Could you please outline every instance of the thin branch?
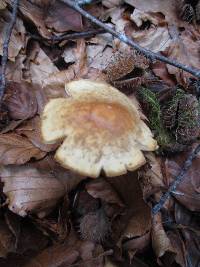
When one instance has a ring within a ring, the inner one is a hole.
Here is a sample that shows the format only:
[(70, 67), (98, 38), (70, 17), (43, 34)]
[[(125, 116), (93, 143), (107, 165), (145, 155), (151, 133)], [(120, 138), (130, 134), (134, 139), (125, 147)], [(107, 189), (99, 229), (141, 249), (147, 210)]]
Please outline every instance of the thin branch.
[(200, 70), (180, 63), (172, 59), (170, 59), (161, 55), (157, 53), (155, 53), (147, 49), (142, 47), (129, 38), (124, 34), (117, 32), (109, 26), (105, 24), (101, 21), (84, 10), (77, 2), (70, 0), (62, 0), (62, 1), (75, 10), (91, 21), (95, 24), (104, 29), (118, 39), (123, 42), (127, 44), (146, 56), (148, 58), (153, 61), (156, 60), (166, 63), (183, 70), (189, 73), (198, 78), (200, 78)]
[(183, 166), (183, 167), (178, 175), (175, 179), (174, 181), (169, 188), (167, 192), (163, 195), (158, 203), (158, 204), (155, 205), (152, 210), (152, 214), (154, 215), (158, 213), (164, 205), (165, 203), (169, 198), (173, 192), (175, 192), (178, 186), (183, 180), (185, 175), (189, 169), (192, 165), (193, 160), (195, 159), (200, 151), (200, 143), (192, 152), (188, 157)]
[(1, 68), (0, 85), (0, 104), (1, 102), (5, 91), (6, 85), (6, 67), (8, 59), (8, 54), (9, 44), (13, 28), (15, 24), (17, 15), (17, 11), (19, 3), (19, 0), (14, 0), (12, 4), (12, 11), (11, 20), (6, 31), (4, 43), (3, 41), (3, 54), (1, 62)]
[(54, 36), (50, 38), (44, 38), (38, 35), (33, 34), (29, 34), (29, 36), (33, 39), (37, 40), (38, 41), (44, 41), (49, 42), (54, 44), (54, 43), (66, 40), (73, 40), (81, 38), (88, 38), (92, 37), (97, 34), (105, 33), (106, 31), (104, 29), (100, 28), (101, 29), (96, 29), (83, 32), (74, 33), (66, 34), (59, 36)]

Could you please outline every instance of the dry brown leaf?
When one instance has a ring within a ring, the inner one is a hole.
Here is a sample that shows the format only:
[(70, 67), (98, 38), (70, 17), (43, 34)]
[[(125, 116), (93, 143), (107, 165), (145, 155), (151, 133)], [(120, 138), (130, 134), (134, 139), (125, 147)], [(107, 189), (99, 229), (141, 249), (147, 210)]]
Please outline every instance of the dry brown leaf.
[(150, 0), (146, 1), (136, 0), (125, 0), (125, 2), (138, 9), (145, 12), (150, 12), (159, 13), (159, 12), (165, 15), (166, 21), (167, 21), (169, 25), (174, 24), (178, 26), (182, 26), (187, 25), (186, 23), (179, 18), (180, 11), (179, 7), (180, 5), (178, 1), (174, 0), (163, 1), (159, 0)]
[(9, 133), (11, 134), (0, 134), (0, 164), (8, 165), (9, 164), (15, 164), (20, 165), (25, 163), (29, 161), (31, 158), (40, 159), (44, 157), (46, 153), (40, 150), (34, 146), (25, 138), (21, 136), (14, 133)]
[(29, 213), (33, 213), (38, 215), (39, 217), (43, 217), (49, 213), (56, 205), (60, 199), (65, 193), (65, 188), (63, 184), (51, 173), (44, 170), (42, 171), (32, 167), (26, 166), (11, 166), (7, 167), (3, 167), (0, 171), (1, 179), (4, 184), (3, 192), (5, 193), (9, 200), (9, 209), (13, 212), (21, 216), (25, 216)]
[(3, 0), (1, 0), (0, 5), (0, 10), (3, 9), (5, 9), (7, 5), (5, 1)]
[(15, 238), (11, 231), (9, 229), (7, 225), (3, 220), (1, 217), (0, 224), (0, 258), (2, 257), (6, 257), (9, 252), (15, 252)]
[(165, 83), (171, 86), (175, 86), (176, 84), (176, 82), (173, 76), (169, 74), (166, 64), (162, 62), (157, 62), (153, 64), (152, 65), (152, 69), (156, 76), (163, 80)]
[[(172, 59), (174, 59), (183, 64), (188, 65), (189, 65), (198, 69), (200, 68), (199, 50), (200, 40), (199, 42), (200, 34), (198, 31), (191, 27), (186, 27), (188, 28), (178, 34), (175, 34), (174, 39), (164, 53), (168, 57)], [(168, 72), (171, 74), (175, 75), (176, 78), (179, 84), (180, 83), (185, 84), (187, 80), (186, 79), (191, 76), (191, 75), (185, 72), (170, 65), (167, 65)]]
[(110, 8), (111, 8), (121, 5), (123, 2), (123, 0), (103, 0), (102, 3), (105, 7)]
[[(123, 247), (129, 251), (143, 250), (150, 242), (150, 237), (149, 233), (151, 226), (151, 210), (144, 201), (137, 177), (137, 173), (131, 173), (118, 177), (114, 178), (116, 179), (106, 178), (113, 187), (127, 206), (127, 210), (125, 210), (124, 214), (117, 222), (119, 225), (115, 231), (119, 232), (119, 234), (121, 230), (121, 235), (119, 240), (118, 245), (123, 242)], [(132, 240), (131, 244), (128, 240)]]
[[(144, 47), (154, 52), (158, 52), (163, 51), (167, 48), (168, 48), (171, 43), (171, 38), (169, 34), (168, 28), (165, 26), (160, 26), (154, 27), (156, 26), (152, 26), (147, 30), (132, 30), (131, 32), (131, 36), (134, 40), (135, 41), (143, 47)], [(130, 30), (129, 28), (129, 30), (127, 29), (129, 32)]]
[(139, 171), (139, 180), (142, 187), (143, 195), (146, 200), (155, 193), (159, 191), (163, 188), (165, 187), (165, 185), (162, 171), (161, 166), (161, 160), (160, 158), (155, 156), (153, 153), (150, 152), (146, 154), (147, 163), (141, 171)]
[(8, 60), (6, 67), (7, 65), (6, 72), (6, 77), (8, 81), (16, 82), (20, 83), (23, 79), (24, 64), (25, 58), (26, 60), (26, 55), (24, 55), (21, 51), (15, 59), (15, 62), (9, 61)]
[(189, 262), (191, 266), (199, 266), (200, 262), (200, 256), (199, 258), (200, 252), (200, 234), (192, 231), (190, 230), (186, 230), (182, 232), (185, 240), (186, 252), (186, 257), (187, 263)]
[[(38, 31), (44, 38), (48, 38), (51, 37), (51, 33), (46, 27), (44, 21), (44, 15), (45, 9), (43, 9), (36, 5), (31, 3), (31, 1), (23, 0), (21, 0), (19, 4), (19, 9), (25, 19), (30, 22), (36, 26)], [(10, 3), (11, 0), (9, 0)]]
[(56, 32), (63, 33), (61, 32), (72, 31), (82, 31), (83, 29), (82, 18), (80, 14), (67, 6), (66, 4), (61, 2), (62, 1), (51, 1), (49, 6), (48, 7), (45, 12), (45, 24), (47, 28)]
[(166, 233), (163, 227), (161, 214), (159, 212), (158, 214), (153, 216), (152, 223), (152, 245), (155, 253), (159, 261), (166, 253), (170, 253), (171, 255), (171, 256), (175, 254), (175, 252), (173, 248), (169, 238), (168, 238)]
[(27, 267), (54, 267), (69, 266), (78, 265), (82, 267), (103, 267), (103, 257), (98, 257), (102, 252), (101, 246), (93, 244), (92, 242), (86, 241), (78, 241), (76, 237), (74, 237), (72, 232), (64, 244), (60, 244), (52, 246), (46, 249), (39, 254), (37, 256), (30, 260), (31, 261), (24, 266)]
[(186, 252), (184, 243), (182, 239), (182, 237), (178, 231), (169, 231), (167, 232), (168, 238), (169, 238), (172, 245), (176, 253), (175, 259), (176, 263), (177, 263), (182, 267), (187, 267), (186, 256)]
[(41, 48), (34, 48), (39, 50), (38, 51), (38, 52), (34, 60), (35, 61), (31, 61), (30, 66), (30, 73), (31, 81), (34, 83), (42, 85), (44, 80), (50, 76), (48, 75), (50, 75), (59, 71), (57, 67), (55, 66), (51, 60)]
[[(200, 170), (199, 171), (200, 164), (199, 166), (200, 155), (198, 155), (196, 159), (193, 160), (193, 162), (192, 166), (189, 170), (185, 175), (183, 180), (179, 185), (176, 190), (176, 191), (173, 192), (173, 196), (183, 205), (192, 211), (200, 211), (200, 178), (199, 174)], [(169, 182), (172, 182), (174, 179), (179, 173), (180, 172), (186, 158), (190, 152), (186, 152), (188, 153), (183, 153), (177, 156), (172, 159), (167, 159), (164, 161), (166, 170), (165, 171)]]
[(57, 147), (59, 145), (55, 144), (52, 145), (44, 144), (41, 134), (41, 122), (39, 116), (36, 116), (30, 120), (26, 122), (22, 125), (16, 129), (16, 132), (21, 135), (26, 136), (33, 145), (43, 151), (47, 152), (54, 151)]
[(92, 197), (101, 199), (101, 200), (111, 204), (115, 204), (119, 206), (120, 207), (124, 207), (124, 205), (120, 199), (118, 195), (112, 187), (105, 179), (101, 178), (100, 179), (93, 181), (90, 182), (86, 184), (86, 189), (87, 191)]
[(7, 85), (5, 99), (5, 103), (8, 109), (10, 117), (15, 120), (24, 120), (32, 117), (36, 114), (37, 110), (37, 103), (34, 91), (35, 90), (33, 85), (25, 82), (15, 83), (17, 82), (9, 82)]
[[(25, 41), (26, 43), (25, 36), (25, 30), (23, 22), (21, 19), (17, 18), (11, 37), (10, 42), (8, 53), (8, 57), (11, 61), (15, 61), (16, 56), (18, 55), (21, 49), (25, 48)], [(1, 11), (0, 30), (0, 55), (2, 55), (3, 51), (3, 42), (5, 38), (6, 34), (6, 32), (9, 22), (11, 19), (11, 14), (9, 11), (5, 10), (3, 11)]]

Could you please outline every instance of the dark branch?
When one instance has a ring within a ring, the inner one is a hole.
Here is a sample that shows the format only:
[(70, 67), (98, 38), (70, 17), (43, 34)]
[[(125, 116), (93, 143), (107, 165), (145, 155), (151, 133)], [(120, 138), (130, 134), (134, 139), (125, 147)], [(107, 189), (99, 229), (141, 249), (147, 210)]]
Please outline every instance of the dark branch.
[(168, 190), (161, 198), (158, 204), (155, 205), (152, 210), (152, 214), (154, 215), (158, 213), (164, 205), (173, 192), (175, 192), (178, 186), (182, 181), (183, 180), (185, 175), (191, 166), (193, 161), (196, 157), (200, 151), (200, 143), (188, 157), (184, 164), (182, 169), (171, 185)]
[(29, 36), (33, 39), (37, 40), (38, 41), (43, 41), (48, 42), (52, 44), (62, 41), (67, 40), (73, 40), (81, 38), (88, 38), (92, 37), (97, 34), (105, 33), (106, 31), (104, 29), (100, 28), (100, 29), (91, 30), (83, 32), (73, 33), (66, 34), (59, 36), (54, 36), (49, 39), (48, 38), (44, 38), (38, 35), (30, 34)]
[(200, 78), (200, 70), (180, 63), (172, 59), (170, 59), (159, 54), (153, 52), (147, 49), (142, 47), (129, 38), (125, 35), (117, 32), (109, 26), (105, 24), (95, 17), (90, 14), (81, 7), (77, 2), (70, 0), (62, 0), (62, 1), (75, 10), (91, 21), (95, 24), (104, 29), (115, 37), (117, 38), (121, 41), (127, 44), (146, 56), (147, 57), (151, 60), (158, 60), (183, 70), (189, 73), (198, 78)]
[(1, 62), (1, 68), (0, 85), (0, 104), (1, 102), (5, 91), (6, 85), (6, 67), (8, 59), (8, 52), (9, 44), (13, 28), (15, 24), (17, 15), (17, 11), (19, 3), (19, 0), (14, 0), (12, 4), (12, 11), (11, 20), (6, 31), (4, 43), (3, 41), (3, 54)]

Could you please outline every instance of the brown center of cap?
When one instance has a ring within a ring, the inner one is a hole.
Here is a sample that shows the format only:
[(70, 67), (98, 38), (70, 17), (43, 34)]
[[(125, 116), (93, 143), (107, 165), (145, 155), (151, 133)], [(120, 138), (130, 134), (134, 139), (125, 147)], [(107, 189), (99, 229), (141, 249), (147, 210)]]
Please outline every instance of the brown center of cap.
[(115, 103), (107, 103), (97, 102), (75, 103), (71, 111), (72, 117), (70, 115), (70, 121), (75, 127), (89, 130), (94, 131), (106, 131), (112, 134), (119, 135), (123, 134), (128, 131), (134, 129), (136, 119), (133, 117), (125, 107), (119, 104)]

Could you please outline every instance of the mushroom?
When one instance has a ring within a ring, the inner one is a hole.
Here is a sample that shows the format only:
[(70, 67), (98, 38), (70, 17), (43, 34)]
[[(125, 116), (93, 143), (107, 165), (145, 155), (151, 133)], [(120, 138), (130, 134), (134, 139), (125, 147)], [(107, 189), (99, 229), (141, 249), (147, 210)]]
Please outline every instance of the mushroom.
[(45, 107), (42, 116), (42, 135), (45, 143), (49, 144), (53, 144), (60, 140), (64, 140), (56, 152), (55, 159), (64, 167), (80, 174), (95, 178), (100, 175), (102, 169), (108, 177), (123, 175), (128, 171), (134, 171), (145, 163), (145, 158), (142, 151), (154, 151), (157, 147), (157, 143), (154, 139), (150, 130), (140, 117), (139, 106), (138, 102), (131, 100), (125, 95), (107, 83), (88, 80), (79, 80), (66, 83), (66, 91), (70, 97), (51, 99)]

